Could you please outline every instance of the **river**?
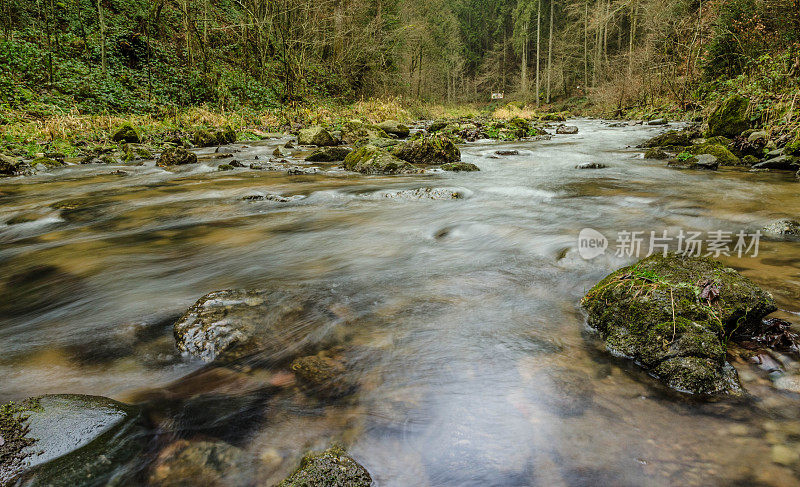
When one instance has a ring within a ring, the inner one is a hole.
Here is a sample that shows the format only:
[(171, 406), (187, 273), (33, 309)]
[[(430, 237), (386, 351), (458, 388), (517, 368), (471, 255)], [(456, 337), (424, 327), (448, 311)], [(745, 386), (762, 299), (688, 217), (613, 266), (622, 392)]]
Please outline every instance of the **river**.
[[(741, 401), (698, 402), (668, 391), (633, 365), (609, 356), (585, 322), (579, 303), (584, 293), (606, 274), (636, 259), (615, 255), (615, 240), (621, 231), (754, 231), (777, 218), (797, 218), (800, 212), (795, 175), (724, 169), (712, 172), (675, 170), (642, 158), (635, 146), (663, 129), (651, 127), (612, 127), (595, 120), (576, 120), (579, 134), (518, 143), (478, 142), (461, 146), (463, 160), (480, 166), (481, 172), (382, 177), (327, 170), (315, 175), (287, 175), (286, 171), (217, 171), (213, 149), (201, 150), (201, 164), (170, 172), (154, 166), (73, 166), (48, 175), (0, 180), (0, 403), (46, 393), (94, 394), (145, 404), (158, 417), (158, 406), (147, 402), (162, 390), (180, 390), (183, 397), (216, 394), (226, 382), (225, 397), (249, 398), (248, 381), (280, 384), (286, 370), (220, 371), (176, 352), (171, 324), (196, 300), (210, 291), (237, 288), (346, 289), (349, 330), (345, 346), (359, 351), (350, 373), (360, 388), (353, 397), (331, 402), (309, 400), (292, 387), (273, 387), (258, 396), (258, 414), (238, 414), (254, 400), (215, 403), (222, 436), (254, 456), (247, 481), (268, 486), (289, 474), (304, 450), (338, 441), (368, 469), (379, 486), (800, 485), (797, 469), (772, 462), (775, 445), (796, 448), (800, 435), (800, 409), (795, 396), (775, 390), (755, 365), (737, 364), (743, 385), (753, 396)], [(783, 319), (799, 321), (800, 243), (764, 239), (756, 256), (720, 258), (774, 294)], [(610, 239), (607, 253), (587, 261), (577, 251), (578, 233), (592, 227)], [(235, 157), (248, 163), (268, 158), (280, 140), (237, 143)], [(399, 191), (437, 187), (458, 192), (460, 199), (437, 199), (391, 196)], [(300, 196), (287, 202), (243, 199), (250, 195)], [(606, 163), (606, 169), (580, 170), (574, 166), (588, 162)], [(497, 149), (518, 150), (518, 155), (495, 156)]]

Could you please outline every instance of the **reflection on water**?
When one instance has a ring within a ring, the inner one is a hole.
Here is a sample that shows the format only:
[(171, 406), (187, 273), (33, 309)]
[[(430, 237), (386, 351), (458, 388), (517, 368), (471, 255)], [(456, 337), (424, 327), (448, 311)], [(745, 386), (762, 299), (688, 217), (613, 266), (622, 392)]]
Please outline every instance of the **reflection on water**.
[[(596, 122), (582, 121), (579, 135), (528, 143), (467, 145), (463, 158), (480, 166), (481, 173), (361, 178), (329, 168), (314, 176), (289, 176), (283, 171), (216, 172), (214, 159), (173, 174), (148, 165), (124, 168), (128, 175), (113, 175), (110, 167), (77, 167), (52, 175), (0, 183), (0, 347), (0, 401), (47, 393), (90, 393), (143, 404), (155, 428), (182, 438), (217, 438), (243, 449), (251, 460), (238, 481), (269, 485), (289, 474), (303, 450), (339, 440), (384, 486), (641, 485), (799, 485), (796, 467), (774, 464), (774, 447), (799, 448), (800, 416), (796, 397), (773, 390), (763, 370), (739, 363), (743, 382), (754, 397), (741, 403), (694, 404), (663, 389), (639, 370), (600, 351), (577, 305), (583, 293), (609, 271), (628, 263), (610, 253), (587, 263), (576, 253), (577, 232), (590, 226), (610, 237), (623, 230), (755, 230), (772, 220), (800, 214), (796, 182), (784, 174), (675, 171), (625, 149), (655, 133), (650, 127), (607, 128)], [(237, 288), (281, 289), (292, 286), (335, 291), (344, 296), (337, 312), (347, 317), (347, 332), (339, 346), (348, 359), (348, 379), (359, 386), (357, 394), (334, 400), (317, 397), (297, 387), (288, 362), (210, 367), (176, 352), (171, 324), (186, 308), (210, 291)], [(800, 243), (765, 241), (758, 258), (726, 260), (774, 294), (784, 317), (797, 321), (800, 286)], [(235, 154), (245, 162), (269, 156), (277, 142), (256, 144)], [(402, 191), (438, 187), (462, 196), (456, 199), (423, 197)], [(608, 164), (604, 170), (576, 170), (584, 161)], [(495, 158), (497, 147), (519, 149), (519, 155)], [(303, 198), (248, 198), (255, 195), (299, 195)]]

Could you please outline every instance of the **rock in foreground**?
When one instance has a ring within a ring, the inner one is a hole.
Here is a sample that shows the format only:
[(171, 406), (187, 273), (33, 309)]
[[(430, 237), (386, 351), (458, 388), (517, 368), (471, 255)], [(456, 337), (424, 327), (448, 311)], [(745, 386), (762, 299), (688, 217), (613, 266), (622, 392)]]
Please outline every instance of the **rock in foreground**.
[(776, 309), (772, 296), (735, 271), (709, 259), (670, 254), (666, 257), (659, 255), (649, 257), (632, 266), (621, 269), (606, 277), (583, 298), (582, 305), (588, 311), (588, 323), (598, 330), (610, 352), (631, 359), (672, 388), (685, 392), (699, 394), (715, 394), (738, 393), (740, 388), (735, 370), (725, 361), (726, 341), (732, 334), (753, 334), (761, 325), (761, 319)]
[(113, 478), (123, 484), (124, 472), (118, 470), (138, 455), (143, 448), (138, 409), (103, 397), (75, 395), (49, 395), (26, 400), (21, 406), (24, 410), (25, 436), (31, 440), (21, 451), (22, 463), (11, 469), (1, 463), (0, 484), (15, 478), (24, 485), (70, 486), (79, 485), (104, 485)]
[(303, 291), (225, 290), (210, 293), (199, 300), (173, 325), (178, 349), (208, 362), (216, 360), (227, 361), (261, 352), (268, 359), (280, 359), (305, 351), (313, 351), (314, 345), (328, 337), (340, 320), (329, 308), (331, 301), (330, 296), (307, 294)]
[(445, 136), (433, 135), (435, 136), (422, 137), (398, 144), (391, 149), (392, 154), (401, 159), (416, 164), (438, 165), (459, 162), (461, 159), (461, 153), (453, 141)]
[(158, 160), (157, 165), (163, 167), (167, 167), (177, 165), (195, 164), (198, 160), (196, 155), (181, 147), (176, 147), (164, 151)]
[(339, 447), (335, 446), (320, 453), (311, 453), (304, 457), (298, 470), (288, 478), (279, 484), (279, 487), (315, 487), (319, 486), (358, 487), (368, 487), (372, 485), (372, 479), (366, 469), (349, 456)]

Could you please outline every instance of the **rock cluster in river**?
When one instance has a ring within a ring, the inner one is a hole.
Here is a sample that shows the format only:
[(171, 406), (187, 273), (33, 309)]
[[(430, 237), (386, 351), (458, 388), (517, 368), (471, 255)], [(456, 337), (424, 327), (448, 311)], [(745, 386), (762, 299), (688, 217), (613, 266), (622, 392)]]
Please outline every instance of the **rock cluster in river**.
[(606, 347), (611, 353), (631, 359), (672, 388), (689, 393), (710, 394), (738, 393), (740, 389), (735, 371), (725, 360), (726, 341), (733, 334), (745, 335), (754, 333), (760, 328), (763, 317), (777, 309), (772, 296), (735, 271), (709, 259), (671, 253), (667, 256), (655, 255), (610, 274), (586, 294), (581, 303), (588, 313), (588, 323), (600, 332)]

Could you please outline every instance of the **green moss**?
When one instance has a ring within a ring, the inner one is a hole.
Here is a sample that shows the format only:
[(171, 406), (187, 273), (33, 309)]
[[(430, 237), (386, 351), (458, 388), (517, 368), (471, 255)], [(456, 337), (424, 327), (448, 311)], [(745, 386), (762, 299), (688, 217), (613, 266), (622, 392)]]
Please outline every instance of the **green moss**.
[[(0, 482), (8, 480), (20, 471), (24, 464), (24, 460), (30, 453), (24, 452), (25, 448), (35, 444), (37, 440), (28, 437), (29, 430), (27, 425), (28, 419), (27, 413), (38, 409), (39, 405), (37, 400), (28, 400), (21, 404), (9, 403), (0, 406), (0, 445)], [(10, 478), (5, 478), (6, 473)]]
[(650, 148), (645, 152), (644, 157), (647, 159), (663, 160), (669, 158), (668, 154), (659, 148)]
[(460, 172), (467, 172), (480, 171), (477, 165), (471, 163), (457, 162), (455, 163), (450, 163), (444, 164), (440, 166), (443, 170), (447, 171)]
[(372, 485), (372, 480), (367, 470), (346, 454), (344, 450), (338, 446), (334, 446), (320, 453), (311, 453), (304, 457), (299, 468), (291, 476), (280, 483), (278, 487), (311, 487), (332, 486), (341, 487), (368, 487)]
[(140, 142), (140, 137), (138, 131), (129, 123), (125, 123), (116, 130), (112, 136), (112, 140), (116, 142), (135, 143)]
[(709, 143), (691, 146), (688, 150), (692, 155), (709, 154), (715, 156), (721, 165), (730, 166), (735, 166), (742, 165), (742, 161), (725, 147), (721, 145)]
[(736, 137), (749, 128), (749, 123), (746, 116), (749, 105), (749, 99), (738, 94), (734, 94), (722, 102), (718, 108), (710, 115), (708, 122), (708, 137), (716, 136)]
[(451, 139), (443, 135), (435, 135), (427, 137), (416, 138), (393, 146), (390, 150), (393, 155), (405, 161), (417, 164), (437, 165), (456, 162), (460, 161), (461, 157), (459, 149)]
[(55, 159), (50, 158), (46, 157), (39, 157), (30, 162), (30, 166), (35, 166), (41, 164), (48, 168), (52, 168), (59, 167), (66, 165), (64, 163)]
[(413, 173), (418, 171), (413, 165), (396, 157), (392, 154), (383, 149), (369, 145), (367, 145), (356, 150), (347, 155), (343, 163), (343, 168), (353, 171), (359, 172), (363, 174), (388, 174)]

